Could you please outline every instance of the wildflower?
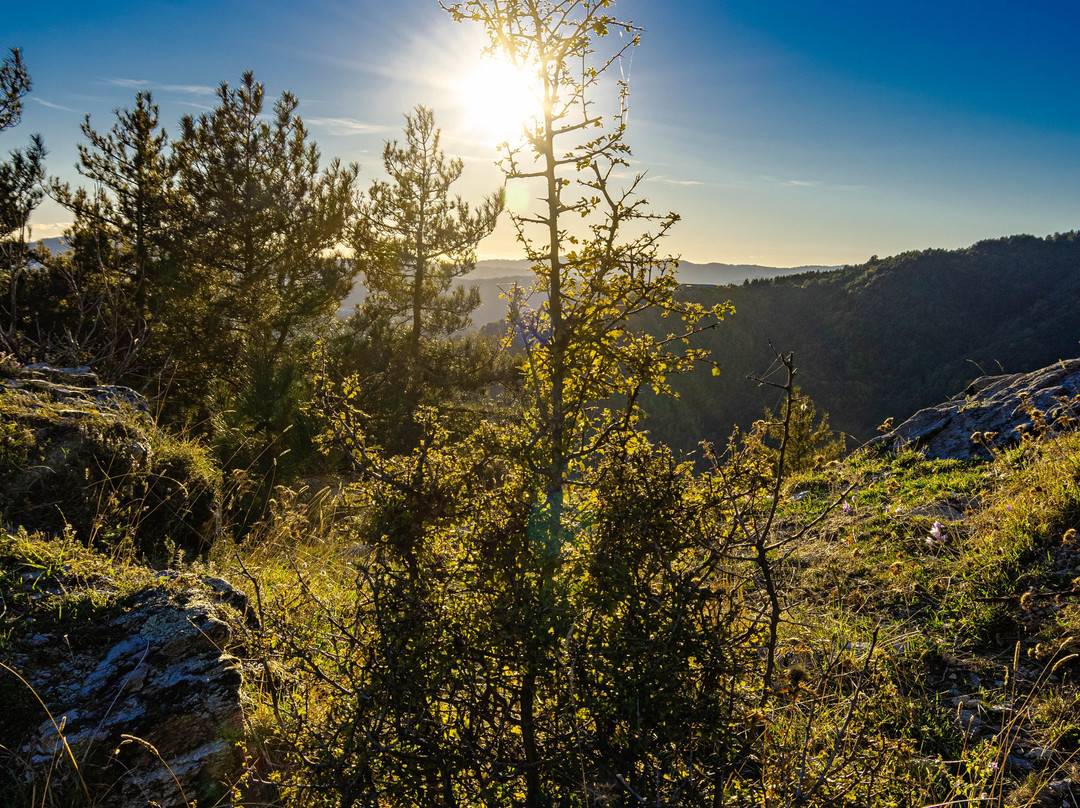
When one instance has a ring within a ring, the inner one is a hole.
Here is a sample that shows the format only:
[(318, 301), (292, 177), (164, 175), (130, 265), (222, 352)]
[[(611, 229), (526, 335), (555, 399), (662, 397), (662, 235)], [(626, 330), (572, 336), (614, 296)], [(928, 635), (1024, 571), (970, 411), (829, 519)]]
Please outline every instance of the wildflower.
[(852, 506), (848, 500), (845, 500), (842, 506), (842, 509), (845, 514), (850, 514), (852, 510)]
[(939, 521), (935, 521), (930, 531), (930, 535), (935, 541), (944, 542), (947, 540), (948, 536), (943, 530), (943, 526)]
[(1011, 513), (1012, 509), (1012, 507), (1010, 503), (1005, 506), (1005, 510), (1007, 513)]

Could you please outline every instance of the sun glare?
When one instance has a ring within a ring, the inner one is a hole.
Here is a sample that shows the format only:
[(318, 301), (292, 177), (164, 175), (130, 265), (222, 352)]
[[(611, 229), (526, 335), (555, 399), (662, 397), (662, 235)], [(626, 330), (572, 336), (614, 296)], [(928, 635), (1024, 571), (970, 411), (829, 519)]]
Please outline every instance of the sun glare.
[(496, 58), (487, 57), (479, 61), (475, 70), (466, 78), (462, 91), (465, 102), (469, 126), (486, 140), (500, 142), (520, 136), (524, 124), (538, 113), (538, 103), (535, 85), (525, 73), (510, 63)]

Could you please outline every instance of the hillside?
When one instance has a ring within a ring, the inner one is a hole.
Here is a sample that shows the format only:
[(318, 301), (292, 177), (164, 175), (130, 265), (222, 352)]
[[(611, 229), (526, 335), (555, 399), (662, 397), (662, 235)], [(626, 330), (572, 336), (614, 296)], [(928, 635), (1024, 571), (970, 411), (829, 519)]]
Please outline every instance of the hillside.
[[(1066, 302), (1080, 300), (1080, 235), (1069, 233), (1044, 238), (1022, 235), (980, 242), (965, 249), (915, 251), (854, 266), (778, 268), (746, 265), (680, 263), (679, 274), (684, 298), (708, 305), (731, 299), (737, 313), (698, 339), (721, 365), (720, 377), (699, 372), (675, 381), (681, 401), (651, 400), (648, 427), (659, 441), (693, 452), (701, 440), (724, 442), (734, 424), (745, 428), (776, 402), (776, 395), (748, 380), (767, 372), (776, 352), (795, 351), (801, 388), (830, 419), (831, 427), (848, 435), (852, 447), (872, 437), (878, 424), (935, 404), (984, 374), (1028, 371), (1076, 354), (1080, 331), (1080, 309)], [(472, 319), (478, 328), (504, 317), (506, 303), (498, 296), (514, 284), (529, 284), (524, 261), (482, 261), (463, 283), (480, 287), (482, 302)]]
[[(558, 594), (540, 616), (524, 611), (501, 577), (515, 563), (502, 542), (506, 525), (484, 507), (423, 539), (425, 576), (418, 587), (388, 542), (366, 544), (373, 531), (345, 493), (303, 501), (285, 488), (267, 520), (194, 564), (175, 556), (169, 571), (156, 572), (137, 562), (126, 542), (146, 525), (123, 501), (140, 493), (120, 485), (120, 501), (98, 512), (99, 539), (86, 544), (72, 530), (27, 532), (21, 512), (7, 508), (0, 538), (0, 583), (5, 593), (0, 686), (9, 719), (0, 723), (0, 802), (6, 805), (142, 807), (151, 798), (159, 805), (309, 806), (314, 786), (327, 804), (375, 804), (349, 797), (360, 788), (398, 805), (432, 793), (425, 775), (434, 767), (466, 805), (489, 805), (492, 790), (520, 790), (525, 766), (514, 700), (527, 676), (537, 680), (537, 737), (544, 745), (543, 774), (553, 787), (612, 794), (609, 804), (630, 805), (639, 789), (673, 792), (667, 804), (753, 806), (1076, 806), (1080, 787), (1077, 671), (1080, 633), (1080, 437), (1065, 416), (1054, 425), (1035, 419), (1017, 447), (991, 450), (989, 458), (928, 458), (906, 447), (865, 449), (838, 463), (774, 483), (758, 480), (716, 509), (699, 510), (720, 484), (754, 480), (753, 451), (700, 478), (669, 464), (658, 446), (624, 457), (597, 478), (596, 524), (581, 524), (556, 563)], [(104, 411), (21, 371), (0, 393), (4, 433), (49, 436), (68, 420), (144, 428), (143, 416), (130, 407)], [(516, 639), (523, 620), (541, 620), (543, 645), (525, 655)], [(34, 453), (7, 451), (4, 474), (38, 467)], [(770, 557), (764, 565), (746, 551), (759, 547)]]
[(912, 252), (831, 271), (752, 281), (739, 286), (717, 288), (687, 287), (683, 293), (690, 299), (708, 304), (730, 298), (737, 311), (716, 329), (701, 336), (700, 344), (711, 349), (723, 372), (717, 378), (701, 372), (678, 380), (681, 402), (652, 401), (650, 428), (658, 438), (690, 450), (702, 439), (723, 441), (734, 423), (746, 427), (768, 407), (776, 407), (775, 395), (746, 379), (767, 372), (776, 352), (795, 351), (799, 385), (830, 418), (830, 425), (862, 443), (888, 417), (902, 418), (962, 390), (972, 378), (986, 374), (1028, 371), (1077, 354), (1080, 319), (1080, 235), (1074, 232), (1043, 238), (1016, 236), (980, 242), (966, 249)]

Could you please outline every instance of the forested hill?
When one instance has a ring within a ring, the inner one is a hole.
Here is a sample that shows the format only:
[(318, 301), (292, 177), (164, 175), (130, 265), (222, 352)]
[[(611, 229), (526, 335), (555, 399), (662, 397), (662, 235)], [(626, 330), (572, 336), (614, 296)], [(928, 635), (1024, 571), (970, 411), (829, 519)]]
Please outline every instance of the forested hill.
[(876, 427), (891, 415), (899, 420), (955, 394), (979, 375), (1028, 371), (1080, 353), (1080, 234), (1072, 232), (1043, 239), (1024, 235), (980, 242), (966, 249), (910, 252), (856, 266), (719, 287), (687, 286), (683, 294), (706, 304), (731, 299), (737, 312), (700, 340), (722, 364), (720, 377), (698, 372), (676, 381), (683, 398), (676, 402), (651, 401), (649, 427), (656, 437), (683, 448), (693, 448), (700, 439), (724, 441), (734, 424), (746, 426), (776, 404), (776, 395), (746, 379), (766, 373), (776, 352), (795, 351), (799, 383), (821, 412), (828, 412), (832, 428), (849, 434), (849, 449), (875, 434)]

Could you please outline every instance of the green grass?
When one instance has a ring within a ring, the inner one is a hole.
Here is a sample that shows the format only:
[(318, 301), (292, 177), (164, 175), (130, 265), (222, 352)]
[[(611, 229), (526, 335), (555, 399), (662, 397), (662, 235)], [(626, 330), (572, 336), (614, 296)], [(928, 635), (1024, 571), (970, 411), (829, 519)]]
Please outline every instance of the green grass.
[[(800, 539), (773, 552), (785, 609), (778, 652), (784, 685), (762, 710), (739, 710), (733, 717), (751, 737), (760, 727), (760, 770), (753, 779), (729, 784), (733, 805), (753, 794), (764, 805), (784, 805), (797, 778), (823, 777), (814, 805), (842, 804), (850, 792), (872, 795), (871, 805), (924, 806), (990, 797), (1000, 805), (1047, 805), (1047, 784), (1054, 775), (1072, 773), (1080, 756), (1080, 659), (1080, 543), (1070, 531), (1080, 530), (1080, 434), (1035, 439), (985, 462), (930, 461), (915, 453), (863, 452), (787, 482), (778, 517), (784, 531), (815, 522)], [(275, 615), (274, 625), (295, 627), (293, 641), (313, 633), (324, 609), (348, 609), (355, 599), (356, 567), (371, 550), (355, 541), (364, 513), (342, 508), (331, 492), (281, 492), (266, 517), (235, 544), (221, 543), (206, 567), (288, 613)], [(137, 591), (144, 573), (131, 556), (100, 552), (68, 531), (53, 535), (0, 531), (0, 585), (7, 609), (0, 627), (0, 662), (25, 649), (31, 633), (66, 637), (65, 645), (42, 654), (71, 654), (100, 638), (94, 632)], [(248, 737), (237, 740), (272, 770), (285, 749), (273, 702), (274, 682), (304, 683), (279, 665), (277, 638), (265, 636), (263, 675), (247, 681), (251, 720)], [(37, 698), (11, 676), (0, 676), (0, 694), (12, 726), (41, 723)], [(199, 468), (204, 455), (179, 445), (176, 462)], [(731, 686), (751, 705), (759, 683), (748, 678)], [(1028, 754), (1031, 773), (1009, 764), (1009, 754)], [(966, 733), (960, 721), (975, 715), (979, 731)], [(12, 750), (18, 739), (4, 735), (0, 743)], [(61, 591), (51, 584), (61, 575), (66, 583)], [(114, 583), (107, 589), (96, 585), (107, 576)], [(106, 519), (128, 518), (115, 510)]]
[[(850, 489), (849, 510), (836, 509), (783, 560), (790, 606), (787, 641), (824, 648), (841, 636), (858, 646), (878, 631), (882, 657), (875, 667), (886, 677), (891, 698), (867, 700), (864, 709), (874, 712), (883, 737), (909, 746), (919, 765), (924, 801), (1009, 797), (1007, 804), (1033, 804), (1048, 778), (1075, 765), (1080, 734), (1075, 716), (1080, 693), (1074, 683), (1080, 668), (1076, 655), (1080, 648), (1080, 544), (1066, 532), (1080, 528), (1080, 435), (1072, 434), (1025, 443), (986, 462), (929, 461), (914, 453), (860, 453), (842, 463), (791, 482), (790, 493), (806, 492), (786, 508), (800, 519), (824, 512), (829, 503)], [(1050, 751), (1030, 778), (1005, 763), (1012, 745), (1005, 731), (1010, 721), (1022, 722), (1027, 746)], [(985, 729), (996, 720), (1001, 726), (967, 737), (956, 720), (968, 703)], [(931, 537), (935, 520), (947, 540)], [(1020, 705), (1019, 714), (1000, 709)]]

